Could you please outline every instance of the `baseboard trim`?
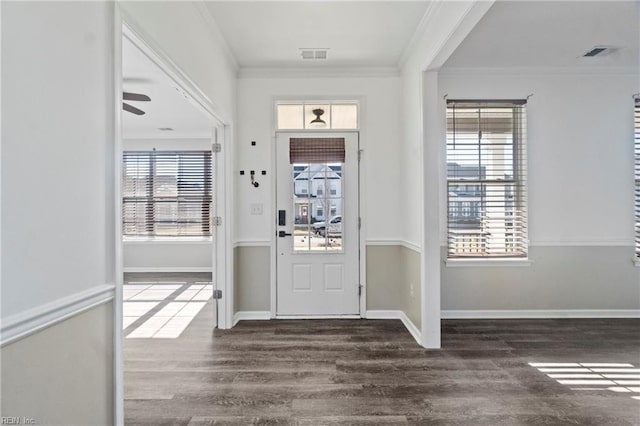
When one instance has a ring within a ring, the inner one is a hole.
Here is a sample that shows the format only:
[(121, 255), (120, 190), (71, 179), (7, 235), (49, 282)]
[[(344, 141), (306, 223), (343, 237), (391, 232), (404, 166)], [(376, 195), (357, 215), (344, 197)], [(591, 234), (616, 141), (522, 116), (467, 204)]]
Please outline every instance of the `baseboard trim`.
[(212, 272), (213, 269), (210, 267), (124, 267), (123, 270), (124, 273), (191, 273), (208, 272)]
[(95, 307), (113, 300), (115, 296), (115, 284), (105, 284), (70, 295), (11, 316), (3, 320), (0, 329), (0, 347), (56, 324)]
[(419, 345), (423, 346), (422, 342), (421, 333), (417, 326), (415, 325), (403, 311), (399, 310), (368, 310), (366, 313), (366, 319), (397, 319), (401, 320), (409, 332)]
[(640, 318), (640, 310), (441, 310), (441, 319), (525, 319), (548, 318)]
[(271, 315), (270, 311), (239, 311), (234, 314), (233, 319), (233, 323), (232, 327), (236, 325), (239, 321), (248, 320), (271, 320)]

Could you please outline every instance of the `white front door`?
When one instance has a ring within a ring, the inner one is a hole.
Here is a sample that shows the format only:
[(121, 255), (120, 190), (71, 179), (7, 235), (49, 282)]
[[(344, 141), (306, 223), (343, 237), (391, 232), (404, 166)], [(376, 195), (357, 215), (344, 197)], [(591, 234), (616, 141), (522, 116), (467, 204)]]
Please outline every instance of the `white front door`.
[(359, 233), (358, 182), (358, 133), (278, 133), (276, 142), (277, 194), (277, 306), (276, 311), (278, 315), (350, 315), (359, 314)]

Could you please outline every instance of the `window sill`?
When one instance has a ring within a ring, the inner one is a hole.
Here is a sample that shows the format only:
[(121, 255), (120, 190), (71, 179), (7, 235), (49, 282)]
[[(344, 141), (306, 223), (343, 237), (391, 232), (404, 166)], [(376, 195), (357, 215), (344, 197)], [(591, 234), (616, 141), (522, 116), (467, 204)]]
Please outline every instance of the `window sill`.
[(123, 244), (193, 244), (212, 244), (212, 237), (123, 237), (122, 240)]
[(533, 264), (533, 260), (527, 258), (507, 259), (475, 259), (446, 259), (444, 264), (448, 267), (528, 267)]

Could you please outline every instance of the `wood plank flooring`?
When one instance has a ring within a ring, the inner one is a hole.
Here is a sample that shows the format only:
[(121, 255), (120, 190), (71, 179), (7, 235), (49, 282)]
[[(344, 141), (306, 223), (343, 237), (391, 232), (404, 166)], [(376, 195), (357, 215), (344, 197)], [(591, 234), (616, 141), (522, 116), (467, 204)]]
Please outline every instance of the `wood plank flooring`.
[(640, 368), (640, 319), (494, 320), (443, 320), (442, 350), (427, 350), (418, 346), (399, 320), (281, 320), (240, 322), (233, 330), (211, 330), (213, 309), (207, 305), (178, 339), (125, 339), (125, 416), (127, 425), (388, 425), (405, 424), (440, 425), (640, 425), (640, 401), (631, 397), (640, 395), (640, 385), (616, 386), (618, 391), (608, 390), (609, 386), (565, 385), (528, 363), (615, 363)]

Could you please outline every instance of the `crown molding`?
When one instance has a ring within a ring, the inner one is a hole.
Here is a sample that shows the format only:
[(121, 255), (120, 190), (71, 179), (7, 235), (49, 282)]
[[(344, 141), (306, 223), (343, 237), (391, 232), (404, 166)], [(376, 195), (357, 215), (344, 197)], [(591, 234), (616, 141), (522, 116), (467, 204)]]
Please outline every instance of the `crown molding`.
[(436, 11), (440, 6), (441, 2), (430, 2), (412, 36), (409, 42), (405, 47), (398, 62), (398, 68), (402, 69), (417, 45), (423, 33), (424, 33)]
[(270, 68), (254, 67), (247, 67), (238, 69), (238, 79), (247, 78), (378, 78), (399, 77), (400, 73), (399, 69), (395, 67), (372, 67), (342, 68), (338, 67), (324, 68), (303, 68), (285, 67), (281, 68), (277, 67)]
[(550, 66), (548, 67), (443, 67), (438, 70), (441, 75), (492, 75), (587, 75), (638, 75), (640, 72), (640, 67), (596, 67), (592, 66), (586, 67), (554, 67)]
[(221, 46), (224, 53), (227, 58), (236, 72), (240, 69), (238, 62), (221, 30), (217, 22), (203, 1), (200, 1), (193, 3), (196, 10), (199, 12), (211, 34), (215, 42), (216, 42)]

